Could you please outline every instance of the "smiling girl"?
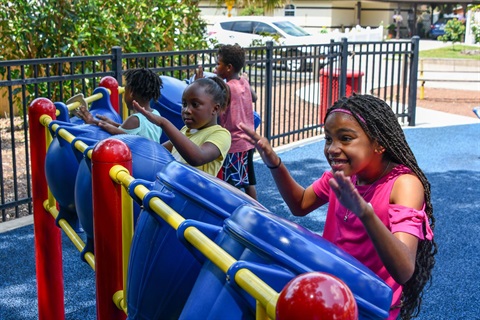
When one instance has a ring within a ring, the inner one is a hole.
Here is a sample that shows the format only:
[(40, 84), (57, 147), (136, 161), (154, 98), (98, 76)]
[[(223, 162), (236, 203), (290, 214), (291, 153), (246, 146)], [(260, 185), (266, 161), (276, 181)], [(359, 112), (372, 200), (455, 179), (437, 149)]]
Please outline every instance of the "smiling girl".
[(434, 220), (429, 181), (420, 168), (406, 140), (402, 129), (393, 111), (384, 101), (369, 95), (355, 95), (348, 98), (342, 98), (327, 110), (325, 118), (325, 140), (324, 155), (333, 170), (327, 172), (305, 189), (295, 181), (267, 140), (246, 126), (242, 126), (248, 141), (254, 143), (260, 155), (272, 174), (280, 193), (294, 215), (304, 216), (328, 202), (328, 208), (323, 237), (352, 255), (372, 270), (392, 288), (393, 294), (389, 319), (409, 319), (419, 314), (424, 286), (430, 281), (437, 247), (433, 239)]

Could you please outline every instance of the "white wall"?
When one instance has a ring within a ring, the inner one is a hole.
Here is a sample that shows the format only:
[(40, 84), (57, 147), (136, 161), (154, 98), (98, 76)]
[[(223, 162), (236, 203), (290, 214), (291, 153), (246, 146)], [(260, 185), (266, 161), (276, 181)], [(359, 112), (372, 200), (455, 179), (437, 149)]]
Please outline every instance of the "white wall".
[[(337, 28), (347, 27), (351, 28), (356, 26), (357, 19), (357, 1), (335, 1), (313, 0), (291, 0), (290, 3), (296, 6), (296, 15), (291, 20), (314, 34), (325, 28), (331, 31)], [(394, 10), (398, 7), (397, 3), (374, 1), (361, 1), (361, 25), (366, 26), (377, 27), (383, 22), (384, 28), (393, 22), (393, 17)], [(202, 16), (210, 26), (219, 19), (225, 18), (227, 14), (226, 8), (216, 8), (214, 4), (207, 0), (199, 1), (199, 6), (202, 11)], [(407, 20), (407, 11), (410, 6), (409, 4), (404, 4), (402, 13), (405, 23)], [(284, 16), (284, 8), (278, 8), (274, 10), (273, 16)], [(234, 7), (231, 13), (233, 16), (237, 16), (239, 12)]]

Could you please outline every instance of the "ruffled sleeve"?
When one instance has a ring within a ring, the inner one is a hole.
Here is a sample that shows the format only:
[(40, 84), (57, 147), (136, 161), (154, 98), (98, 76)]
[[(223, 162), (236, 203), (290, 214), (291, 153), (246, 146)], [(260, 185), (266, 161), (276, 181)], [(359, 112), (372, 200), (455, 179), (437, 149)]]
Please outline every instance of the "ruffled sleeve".
[[(400, 205), (391, 204), (389, 209), (390, 227), (392, 233), (399, 232), (403, 232), (408, 233), (417, 237), (422, 240), (433, 240), (433, 233), (430, 227), (428, 219), (423, 206), (422, 210), (418, 210)], [(426, 234), (424, 234), (423, 229), (424, 229), (423, 225), (425, 225)]]

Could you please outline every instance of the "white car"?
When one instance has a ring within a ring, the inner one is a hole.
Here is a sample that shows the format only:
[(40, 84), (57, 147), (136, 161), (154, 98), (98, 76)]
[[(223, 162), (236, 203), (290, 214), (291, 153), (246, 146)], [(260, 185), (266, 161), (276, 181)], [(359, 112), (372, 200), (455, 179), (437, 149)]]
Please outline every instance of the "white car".
[(246, 47), (263, 45), (268, 41), (273, 41), (280, 45), (308, 45), (312, 44), (325, 43), (330, 40), (326, 37), (322, 37), (322, 35), (314, 36), (304, 29), (288, 20), (282, 17), (250, 16), (240, 16), (238, 17), (233, 17), (218, 21), (209, 29), (207, 39), (211, 39), (215, 44), (233, 44), (238, 43), (241, 47)]
[[(262, 46), (268, 41), (273, 41), (275, 45), (298, 46), (326, 43), (330, 41), (329, 35), (324, 35), (320, 34), (315, 36), (299, 26), (282, 17), (248, 16), (242, 16), (240, 17), (233, 17), (218, 21), (209, 29), (207, 39), (213, 46), (225, 44), (233, 44), (237, 43), (243, 47)], [(281, 67), (294, 71), (304, 71), (311, 70), (312, 66), (312, 58), (294, 59), (282, 60)], [(310, 53), (312, 49), (309, 47), (301, 47), (298, 54), (290, 52), (290, 57)], [(322, 58), (323, 64), (327, 61)]]

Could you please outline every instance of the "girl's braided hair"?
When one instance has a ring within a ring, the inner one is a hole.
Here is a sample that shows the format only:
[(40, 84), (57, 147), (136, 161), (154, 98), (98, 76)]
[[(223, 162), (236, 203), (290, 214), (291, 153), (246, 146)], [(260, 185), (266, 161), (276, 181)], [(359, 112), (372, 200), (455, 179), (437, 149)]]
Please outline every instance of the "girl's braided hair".
[[(376, 97), (369, 95), (354, 95), (350, 97), (343, 97), (333, 104), (327, 111), (325, 116), (325, 120), (333, 109), (342, 109), (349, 110), (369, 137), (377, 142), (385, 148), (386, 156), (395, 162), (407, 166), (420, 180), (424, 187), (425, 209), (432, 231), (435, 229), (435, 219), (433, 215), (433, 209), (431, 201), (431, 195), (430, 184), (425, 175), (418, 165), (415, 157), (406, 140), (403, 130), (390, 106), (384, 101)], [(415, 271), (411, 278), (404, 284), (403, 289), (402, 306), (400, 314), (402, 319), (410, 319), (419, 315), (425, 285), (431, 281), (431, 275), (435, 262), (434, 256), (437, 252), (437, 245), (434, 239), (430, 240), (419, 241), (417, 250)], [(424, 227), (424, 234), (426, 234), (425, 225)]]
[(126, 86), (128, 86), (133, 94), (134, 94), (136, 99), (140, 99), (145, 101), (149, 101), (152, 99), (155, 101), (159, 99), (161, 94), (160, 91), (163, 86), (162, 80), (156, 73), (149, 69), (145, 68), (140, 68), (138, 69), (131, 69), (127, 70), (124, 74), (126, 82)]

